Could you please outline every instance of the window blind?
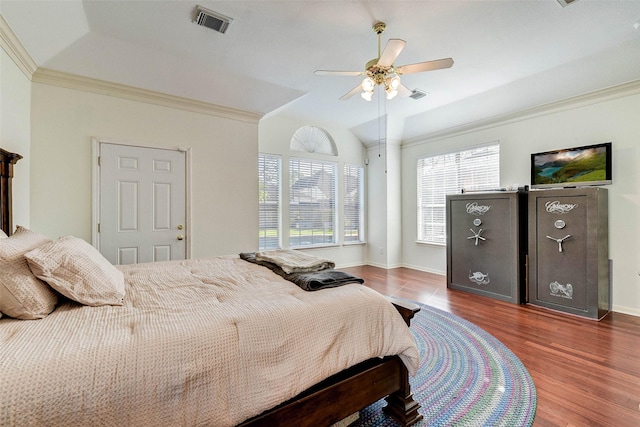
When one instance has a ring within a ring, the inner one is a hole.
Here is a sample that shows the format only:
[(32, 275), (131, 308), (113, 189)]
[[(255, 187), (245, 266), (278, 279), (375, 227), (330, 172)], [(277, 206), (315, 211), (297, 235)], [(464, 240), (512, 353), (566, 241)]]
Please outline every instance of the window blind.
[(344, 199), (343, 203), (344, 215), (344, 236), (343, 234), (344, 243), (358, 243), (364, 241), (363, 229), (364, 229), (363, 197), (364, 189), (363, 191), (364, 181), (363, 183), (364, 169), (362, 166), (344, 164)]
[(280, 156), (264, 154), (259, 154), (258, 159), (259, 193), (259, 250), (276, 249), (281, 247), (280, 234), (281, 176), (281, 160)]
[(336, 243), (336, 201), (337, 179), (337, 164), (333, 162), (328, 162), (291, 157), (290, 162), (290, 200), (289, 211), (290, 233), (290, 248), (328, 245)]
[(417, 168), (418, 242), (446, 244), (446, 195), (460, 193), (462, 189), (469, 190), (491, 190), (499, 187), (499, 144), (491, 144), (467, 150), (418, 159)]

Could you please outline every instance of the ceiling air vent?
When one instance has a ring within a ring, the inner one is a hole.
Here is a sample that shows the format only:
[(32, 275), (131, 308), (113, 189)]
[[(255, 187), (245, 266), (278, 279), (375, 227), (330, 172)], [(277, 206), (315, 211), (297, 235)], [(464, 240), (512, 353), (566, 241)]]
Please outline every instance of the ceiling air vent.
[(557, 0), (559, 4), (563, 7), (566, 7), (572, 4), (577, 2), (579, 0)]
[(416, 100), (422, 98), (428, 94), (418, 89), (414, 89), (409, 97)]
[(223, 34), (225, 33), (233, 21), (233, 19), (221, 14), (207, 9), (200, 6), (196, 6), (195, 13), (194, 22), (199, 25), (207, 27)]

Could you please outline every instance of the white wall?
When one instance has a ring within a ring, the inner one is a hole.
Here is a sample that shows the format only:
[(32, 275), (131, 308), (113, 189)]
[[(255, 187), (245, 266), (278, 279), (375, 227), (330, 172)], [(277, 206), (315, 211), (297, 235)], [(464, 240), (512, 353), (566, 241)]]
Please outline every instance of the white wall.
[(399, 143), (370, 146), (367, 152), (369, 161), (368, 170), (368, 198), (367, 221), (369, 230), (368, 247), (368, 264), (383, 268), (393, 268), (402, 266), (402, 233), (401, 192), (401, 151)]
[(382, 145), (379, 147), (372, 147), (368, 149), (367, 184), (368, 188), (367, 219), (368, 234), (367, 239), (368, 246), (367, 255), (368, 264), (384, 268), (387, 264), (388, 243), (387, 224), (388, 219), (387, 215), (388, 197), (388, 182), (386, 170), (388, 157), (386, 153), (386, 146)]
[(31, 228), (54, 238), (71, 234), (91, 242), (92, 198), (92, 137), (105, 138), (163, 148), (191, 148), (192, 162), (192, 219), (191, 223), (192, 257), (233, 254), (257, 249), (258, 235), (257, 203), (258, 199), (257, 171), (258, 133), (257, 124), (186, 111), (88, 92), (37, 83), (32, 84), (31, 121)]
[(446, 247), (416, 244), (416, 162), (419, 157), (442, 153), (492, 141), (500, 141), (500, 163), (501, 185), (530, 184), (530, 153), (566, 147), (585, 145), (608, 141), (613, 142), (613, 184), (609, 186), (609, 256), (613, 261), (612, 303), (614, 311), (640, 315), (640, 176), (637, 171), (640, 157), (640, 94), (630, 92), (626, 96), (610, 99), (588, 105), (579, 105), (561, 110), (496, 125), (443, 138), (418, 142), (404, 148), (402, 153), (403, 175), (402, 181), (403, 241), (404, 264), (414, 268), (446, 274)]
[[(280, 115), (261, 119), (259, 126), (259, 151), (263, 153), (276, 154), (282, 156), (282, 167), (283, 177), (281, 198), (284, 202), (289, 199), (288, 181), (289, 171), (288, 164), (290, 156), (306, 157), (321, 160), (338, 162), (338, 171), (342, 171), (344, 163), (364, 166), (366, 154), (365, 147), (350, 131), (324, 123), (318, 123)], [(342, 267), (367, 264), (366, 245), (356, 244), (342, 245), (342, 235), (343, 227), (341, 214), (342, 210), (341, 189), (338, 193), (338, 217), (339, 243), (335, 246), (320, 248), (308, 249), (304, 251), (320, 257), (324, 257), (335, 261), (338, 267)], [(297, 129), (304, 126), (315, 126), (328, 132), (333, 138), (338, 150), (338, 157), (333, 156), (302, 152), (294, 152), (289, 149), (291, 138)], [(282, 203), (282, 247), (288, 248), (288, 203)], [(338, 188), (343, 189), (344, 184), (342, 174), (338, 173)], [(365, 181), (367, 181), (367, 171), (365, 167)]]
[(13, 225), (30, 226), (29, 214), (30, 208), (30, 198), (29, 194), (30, 182), (30, 117), (31, 83), (29, 79), (6, 53), (0, 48), (0, 147), (8, 151), (20, 154), (24, 157), (14, 165), (13, 194)]
[(403, 257), (402, 248), (402, 208), (401, 204), (402, 198), (402, 186), (401, 179), (402, 175), (401, 160), (401, 150), (399, 144), (389, 144), (387, 152), (388, 159), (387, 164), (387, 172), (388, 178), (387, 187), (388, 191), (387, 200), (387, 252), (388, 254), (387, 261), (388, 268), (401, 266)]

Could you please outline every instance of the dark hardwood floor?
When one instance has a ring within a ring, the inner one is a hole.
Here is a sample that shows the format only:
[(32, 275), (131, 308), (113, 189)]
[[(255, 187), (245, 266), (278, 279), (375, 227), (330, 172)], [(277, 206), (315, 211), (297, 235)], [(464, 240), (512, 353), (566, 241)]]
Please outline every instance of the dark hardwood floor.
[(640, 426), (640, 317), (612, 312), (599, 322), (559, 313), (529, 305), (515, 305), (459, 291), (447, 289), (445, 277), (406, 268), (386, 269), (367, 266), (342, 269), (365, 279), (365, 284), (381, 293), (427, 304), (460, 316), (489, 332), (518, 356), (531, 374), (537, 389), (538, 403), (534, 426), (609, 426), (613, 427)]

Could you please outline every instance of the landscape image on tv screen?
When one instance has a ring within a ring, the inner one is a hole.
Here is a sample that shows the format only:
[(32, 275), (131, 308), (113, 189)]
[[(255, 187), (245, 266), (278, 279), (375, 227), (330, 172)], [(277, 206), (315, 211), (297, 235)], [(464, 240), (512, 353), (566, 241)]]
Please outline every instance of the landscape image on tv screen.
[(590, 182), (601, 182), (610, 179), (607, 175), (607, 147), (603, 145), (601, 146), (561, 150), (556, 152), (542, 153), (535, 155), (533, 159), (533, 164), (534, 172), (532, 185), (577, 184)]

